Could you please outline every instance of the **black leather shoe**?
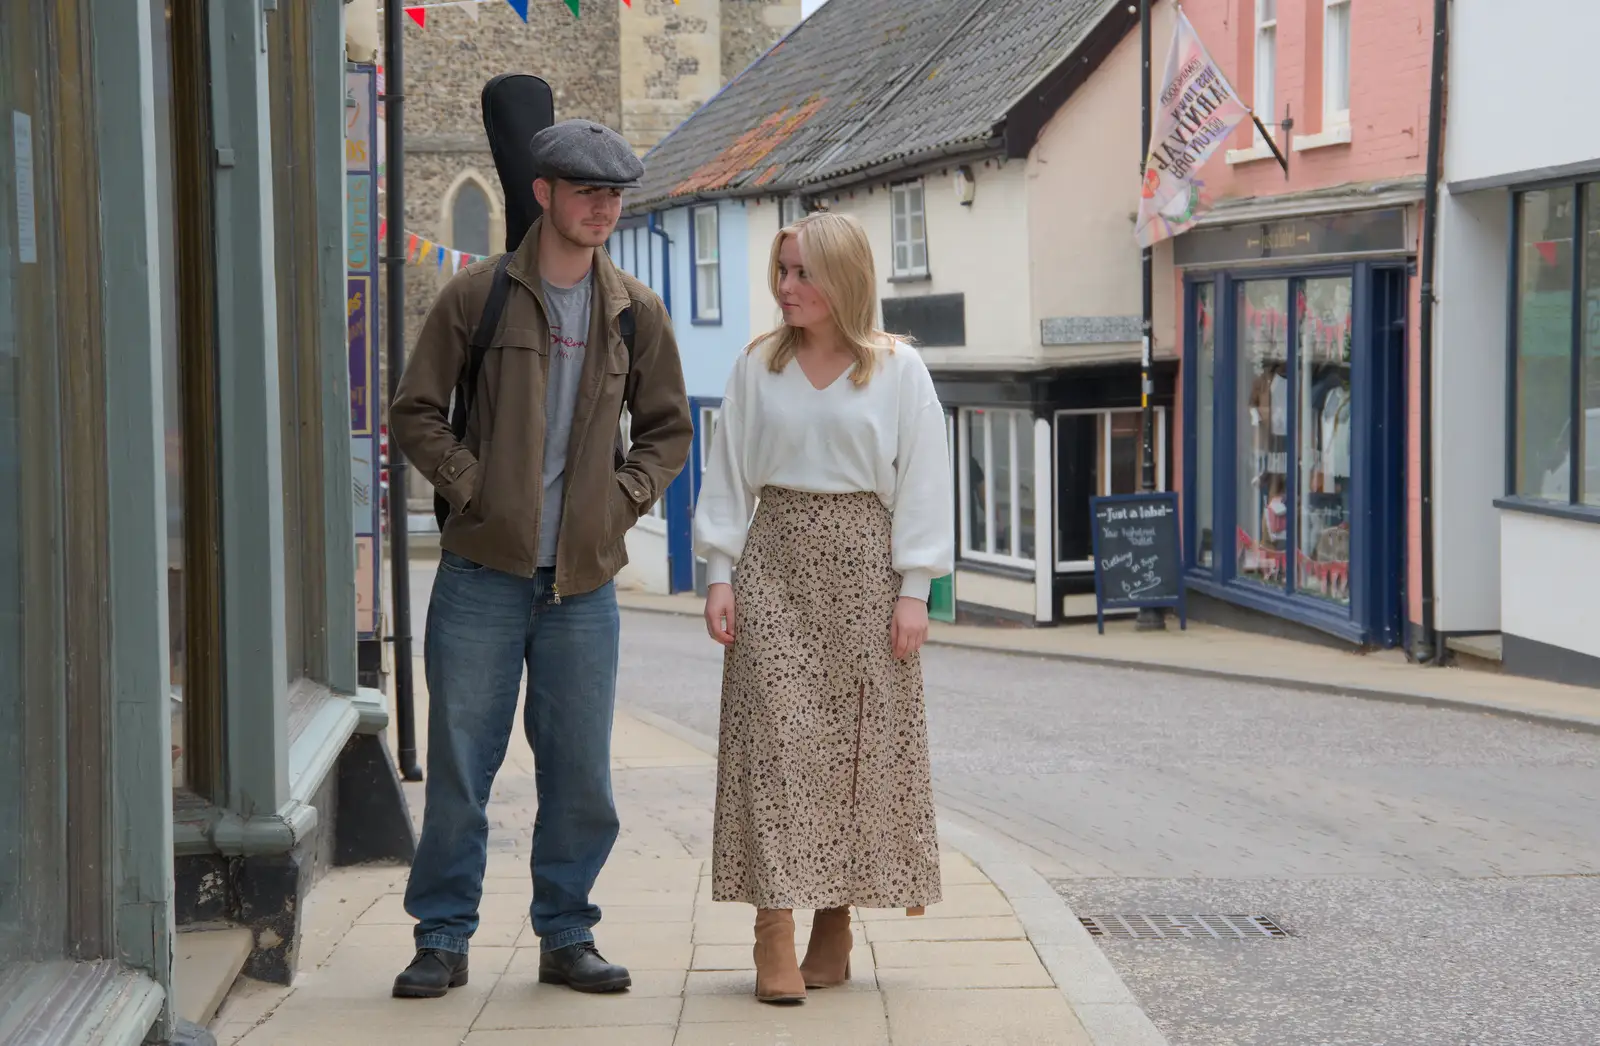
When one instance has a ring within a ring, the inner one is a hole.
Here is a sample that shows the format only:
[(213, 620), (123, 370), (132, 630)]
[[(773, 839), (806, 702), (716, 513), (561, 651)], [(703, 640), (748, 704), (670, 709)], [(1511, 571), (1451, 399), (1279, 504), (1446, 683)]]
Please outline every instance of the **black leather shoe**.
[(539, 981), (545, 984), (564, 984), (577, 991), (591, 993), (604, 993), (624, 990), (631, 986), (631, 976), (626, 968), (606, 961), (592, 942), (583, 942), (568, 947), (543, 953), (540, 960)]
[(450, 988), (462, 987), (468, 983), (468, 955), (431, 948), (422, 948), (417, 951), (412, 962), (395, 980), (392, 995), (398, 998), (436, 998), (444, 996)]

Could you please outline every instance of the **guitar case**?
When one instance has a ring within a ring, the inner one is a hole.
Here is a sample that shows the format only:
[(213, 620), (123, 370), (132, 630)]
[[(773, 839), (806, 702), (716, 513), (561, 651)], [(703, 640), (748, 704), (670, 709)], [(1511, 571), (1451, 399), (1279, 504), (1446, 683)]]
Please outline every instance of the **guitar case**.
[(521, 72), (498, 75), (486, 84), (481, 95), (483, 122), (505, 201), (505, 251), (515, 251), (531, 226), (543, 213), (533, 194), (534, 173), (529, 147), (532, 136), (555, 123), (552, 91), (547, 82), (539, 77)]
[[(505, 201), (505, 253), (496, 271), (495, 286), (475, 331), (469, 353), (469, 365), (453, 395), (448, 414), (452, 432), (458, 440), (464, 438), (471, 401), (470, 389), (475, 391), (479, 367), (499, 320), (509, 282), (505, 274), (506, 264), (542, 211), (533, 193), (534, 172), (528, 143), (536, 133), (554, 123), (553, 95), (547, 82), (532, 74), (510, 73), (491, 78), (481, 92), (481, 107), (484, 126)], [(443, 496), (434, 492), (435, 522), (442, 533), (451, 509)]]

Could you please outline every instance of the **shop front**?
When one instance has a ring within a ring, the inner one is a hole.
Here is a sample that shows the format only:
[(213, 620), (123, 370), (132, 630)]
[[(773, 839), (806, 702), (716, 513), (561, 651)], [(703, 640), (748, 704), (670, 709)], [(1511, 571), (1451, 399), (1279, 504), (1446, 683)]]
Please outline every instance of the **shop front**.
[[(239, 971), (287, 983), (295, 971), (306, 892), (330, 863), (407, 857), (410, 823), (381, 736), (388, 719), (383, 695), (358, 688), (344, 222), (345, 89), (342, 3), (331, 0), (274, 8), (184, 0), (6, 0), (0, 13), (0, 455), (0, 1042), (123, 1044), (206, 1040), (184, 1017), (184, 1000), (218, 998)], [(226, 934), (224, 951), (181, 947), (184, 931)]]
[(1200, 228), (1177, 239), (1174, 258), (1184, 277), (1184, 550), (1190, 587), (1208, 596), (1363, 645), (1390, 646), (1400, 642), (1405, 521), (1403, 476), (1410, 210), (1398, 207)]
[[(958, 547), (953, 593), (956, 616), (965, 621), (1046, 625), (1095, 615), (1090, 498), (1137, 492), (1142, 464), (1140, 373), (1137, 363), (1108, 362), (1025, 372), (991, 373), (935, 372), (935, 383), (946, 410), (953, 459)], [(1154, 372), (1153, 416), (1156, 489), (1166, 489), (1177, 368), (1174, 360), (1158, 360)]]

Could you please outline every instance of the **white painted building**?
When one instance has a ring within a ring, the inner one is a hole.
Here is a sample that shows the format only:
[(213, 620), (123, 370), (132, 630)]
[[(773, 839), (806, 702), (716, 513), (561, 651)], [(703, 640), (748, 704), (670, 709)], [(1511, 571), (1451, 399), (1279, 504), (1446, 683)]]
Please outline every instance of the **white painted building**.
[[(630, 214), (670, 224), (678, 214), (716, 207), (725, 259), (733, 253), (727, 235), (741, 226), (742, 286), (725, 264), (720, 292), (748, 320), (737, 336), (754, 336), (778, 321), (766, 282), (771, 241), (783, 221), (822, 207), (860, 218), (873, 244), (885, 328), (911, 337), (930, 367), (949, 417), (959, 542), (953, 604), (962, 617), (1042, 624), (1094, 613), (1088, 502), (1093, 495), (1136, 491), (1139, 460), (1140, 255), (1133, 237), (1139, 145), (1137, 17), (1105, 0), (1066, 0), (1044, 7), (1026, 0), (996, 0), (981, 10), (953, 0), (886, 0), (826, 6), (649, 154), (645, 184), (627, 203)], [(1157, 476), (1163, 487), (1170, 468), (1177, 372), (1173, 289), (1156, 297)], [(678, 308), (680, 342), (697, 337)], [(1170, 23), (1163, 9), (1154, 30), (1164, 40)], [(1170, 254), (1159, 258), (1171, 285)]]
[(1436, 627), (1458, 646), (1492, 652), (1499, 638), (1507, 671), (1600, 686), (1600, 249), (1600, 125), (1582, 118), (1581, 103), (1592, 91), (1590, 43), (1600, 32), (1600, 7), (1588, 0), (1537, 0), (1517, 5), (1474, 3), (1452, 5), (1449, 84), (1439, 230), (1434, 378)]

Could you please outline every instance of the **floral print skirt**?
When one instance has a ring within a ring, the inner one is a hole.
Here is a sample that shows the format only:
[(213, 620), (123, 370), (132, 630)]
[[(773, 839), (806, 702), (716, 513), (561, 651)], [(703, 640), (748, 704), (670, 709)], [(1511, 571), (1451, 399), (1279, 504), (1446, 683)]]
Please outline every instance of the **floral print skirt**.
[(823, 495), (770, 487), (763, 490), (734, 582), (736, 633), (723, 668), (712, 891), (716, 901), (742, 901), (766, 909), (881, 908), (917, 908), (940, 901), (939, 863), (919, 656), (894, 660), (889, 629), (902, 578), (891, 566), (891, 515), (874, 493)]

